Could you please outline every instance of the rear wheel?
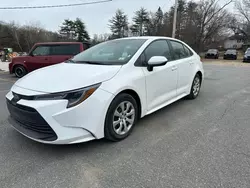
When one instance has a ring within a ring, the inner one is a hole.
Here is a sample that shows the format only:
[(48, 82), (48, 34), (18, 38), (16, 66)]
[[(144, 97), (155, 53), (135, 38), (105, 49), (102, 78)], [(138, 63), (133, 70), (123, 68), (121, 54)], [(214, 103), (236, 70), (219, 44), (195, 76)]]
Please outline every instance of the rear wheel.
[(199, 74), (196, 74), (196, 75), (193, 81), (190, 93), (187, 97), (189, 99), (193, 99), (197, 98), (198, 94), (199, 95), (201, 84), (201, 78)]
[(104, 134), (105, 132), (105, 138), (112, 141), (119, 141), (124, 139), (129, 136), (138, 118), (138, 106), (136, 101), (131, 95), (123, 93), (123, 94), (118, 95), (112, 102), (108, 110), (105, 121)]
[(19, 78), (20, 78), (27, 74), (27, 71), (24, 66), (20, 65), (19, 65), (15, 67), (13, 73), (14, 71), (15, 76)]

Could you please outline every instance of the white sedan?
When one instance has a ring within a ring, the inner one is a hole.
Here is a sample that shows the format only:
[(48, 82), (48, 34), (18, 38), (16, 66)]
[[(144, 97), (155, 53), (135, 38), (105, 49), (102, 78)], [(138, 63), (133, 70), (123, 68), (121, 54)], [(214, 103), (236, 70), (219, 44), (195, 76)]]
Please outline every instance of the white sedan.
[(70, 144), (89, 141), (95, 139), (105, 138), (114, 141), (119, 141), (126, 138), (130, 134), (138, 119), (154, 112), (184, 97), (194, 99), (198, 96), (204, 75), (203, 67), (200, 58), (188, 45), (181, 41), (175, 39), (163, 37), (134, 37), (114, 40), (99, 44), (77, 55), (66, 62), (37, 70), (27, 75), (16, 82), (6, 96), (8, 109), (10, 113), (9, 121), (14, 128), (25, 136), (33, 140), (44, 143), (55, 144)]

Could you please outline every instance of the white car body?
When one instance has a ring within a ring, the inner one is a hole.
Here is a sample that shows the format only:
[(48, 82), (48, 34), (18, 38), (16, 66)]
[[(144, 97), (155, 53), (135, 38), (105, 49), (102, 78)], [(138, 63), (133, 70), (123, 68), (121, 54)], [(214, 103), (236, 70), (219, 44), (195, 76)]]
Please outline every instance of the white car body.
[[(11, 101), (14, 97), (13, 92), (24, 96), (31, 96), (68, 91), (85, 87), (95, 84), (101, 83), (100, 87), (88, 98), (80, 104), (70, 108), (66, 108), (67, 104), (67, 100), (30, 100), (20, 99), (17, 104), (34, 109), (38, 112), (54, 131), (57, 136), (57, 140), (49, 141), (34, 138), (21, 129), (14, 126), (19, 132), (33, 140), (44, 143), (55, 144), (70, 144), (89, 141), (96, 139), (100, 139), (104, 137), (104, 124), (106, 115), (109, 107), (114, 98), (120, 93), (126, 91), (136, 93), (139, 98), (141, 109), (140, 117), (143, 117), (156, 111), (186, 96), (190, 93), (191, 88), (194, 78), (197, 73), (201, 74), (203, 79), (204, 72), (200, 57), (189, 47), (184, 43), (175, 39), (163, 37), (133, 37), (133, 39), (145, 39), (146, 41), (126, 64), (122, 65), (99, 65), (64, 63), (59, 64), (37, 70), (27, 75), (16, 82), (6, 96), (7, 100)], [(169, 40), (178, 41), (189, 48), (193, 55), (187, 58), (170, 61), (164, 66), (154, 67), (154, 71), (148, 71), (146, 67), (136, 67), (135, 63), (147, 46), (155, 40)], [(126, 40), (131, 38), (119, 39)]]

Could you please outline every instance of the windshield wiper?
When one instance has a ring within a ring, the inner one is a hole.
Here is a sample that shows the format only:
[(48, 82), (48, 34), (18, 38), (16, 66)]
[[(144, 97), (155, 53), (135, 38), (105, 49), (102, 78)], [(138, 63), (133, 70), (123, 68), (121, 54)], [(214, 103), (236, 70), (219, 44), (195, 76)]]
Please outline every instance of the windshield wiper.
[(82, 63), (87, 64), (100, 65), (105, 65), (103, 63), (91, 61), (78, 61), (75, 63)]
[(74, 60), (70, 59), (69, 59), (64, 62), (66, 63), (76, 63)]

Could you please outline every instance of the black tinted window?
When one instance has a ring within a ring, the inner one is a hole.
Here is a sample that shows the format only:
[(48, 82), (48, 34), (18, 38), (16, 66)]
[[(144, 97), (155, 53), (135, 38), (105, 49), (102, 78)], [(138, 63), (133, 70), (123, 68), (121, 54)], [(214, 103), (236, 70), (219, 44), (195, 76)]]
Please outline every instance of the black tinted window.
[(86, 43), (83, 43), (83, 49), (86, 50), (90, 47), (90, 44)]
[(189, 57), (193, 55), (193, 53), (189, 50), (191, 49), (188, 49), (184, 44), (183, 46), (184, 50), (187, 58), (188, 57)]
[(66, 45), (52, 45), (50, 49), (50, 55), (75, 55), (79, 53), (80, 53), (80, 45), (78, 44), (68, 44)]
[(183, 44), (180, 43), (175, 41), (170, 41), (171, 45), (172, 45), (174, 58), (176, 60), (184, 58), (189, 57), (189, 53), (185, 50)]
[(150, 44), (145, 51), (146, 61), (147, 63), (149, 59), (154, 56), (163, 56), (167, 58), (169, 60), (171, 60), (171, 56), (169, 46), (166, 40), (160, 40), (156, 41)]

